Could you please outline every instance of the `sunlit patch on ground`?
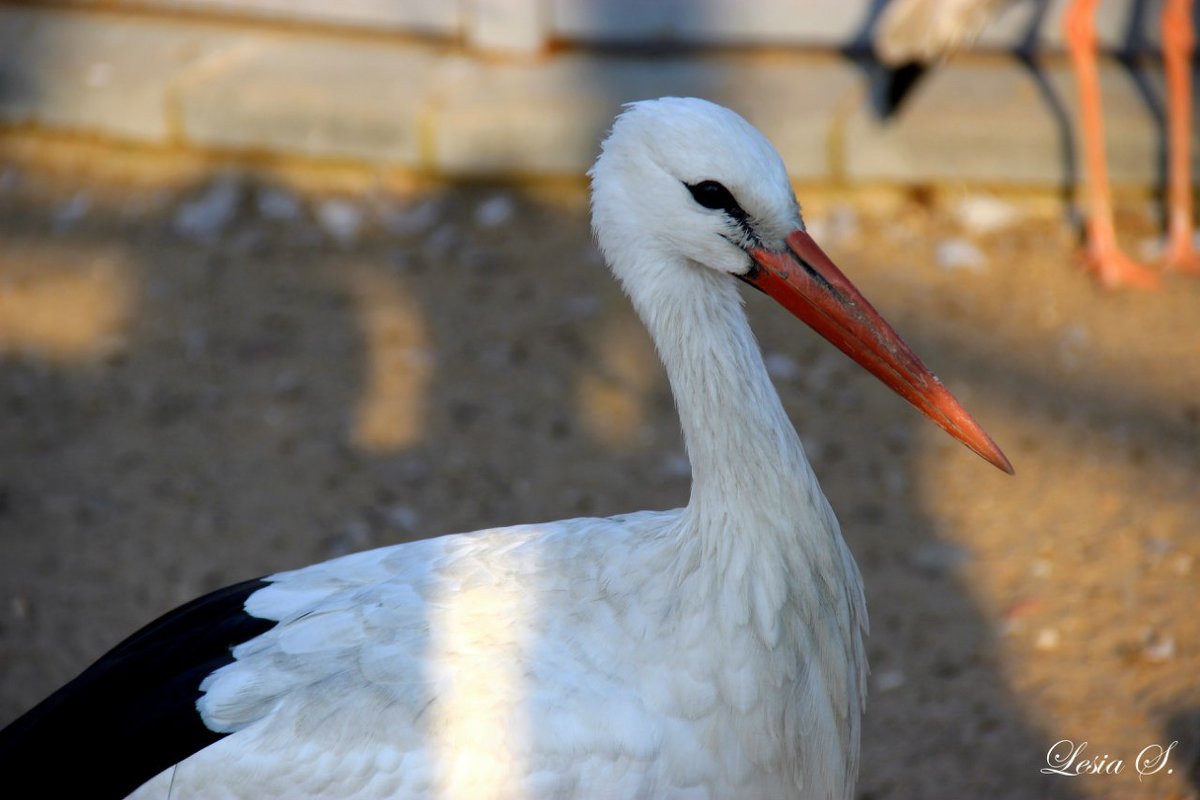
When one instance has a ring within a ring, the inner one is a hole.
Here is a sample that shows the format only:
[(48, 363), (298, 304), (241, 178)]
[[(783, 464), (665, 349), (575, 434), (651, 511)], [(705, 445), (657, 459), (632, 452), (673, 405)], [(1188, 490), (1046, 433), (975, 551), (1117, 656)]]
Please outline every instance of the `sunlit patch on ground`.
[(631, 314), (613, 315), (604, 322), (597, 340), (592, 346), (593, 359), (579, 377), (577, 387), (577, 406), (585, 426), (596, 441), (614, 447), (626, 448), (637, 445), (646, 423), (648, 396), (660, 371), (653, 347), (640, 323)]
[(49, 245), (45, 246), (17, 246), (0, 251), (0, 357), (23, 356), (40, 359), (56, 364), (68, 364), (92, 361), (112, 354), (123, 346), (125, 332), (135, 305), (135, 292), (125, 263), (118, 252), (109, 247), (98, 249)]
[(435, 365), (423, 314), (400, 284), (387, 274), (363, 265), (356, 265), (348, 271), (349, 284), (355, 301), (363, 339), (365, 376), (353, 420), (352, 437), (355, 445), (369, 451), (388, 451), (412, 445), (421, 439), (428, 414), (428, 389)]

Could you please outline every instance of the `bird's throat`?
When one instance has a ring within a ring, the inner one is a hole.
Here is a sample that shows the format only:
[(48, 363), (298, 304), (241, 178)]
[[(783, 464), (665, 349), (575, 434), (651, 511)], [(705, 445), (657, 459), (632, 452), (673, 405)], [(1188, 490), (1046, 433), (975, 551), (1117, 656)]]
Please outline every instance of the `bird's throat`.
[(726, 520), (787, 519), (798, 508), (810, 506), (817, 486), (799, 439), (770, 380), (758, 346), (745, 315), (737, 285), (731, 277), (698, 265), (681, 264), (669, 297), (656, 296), (653, 314), (642, 314), (666, 368), (677, 408), (692, 469), (693, 483), (688, 512), (699, 528), (719, 527)]

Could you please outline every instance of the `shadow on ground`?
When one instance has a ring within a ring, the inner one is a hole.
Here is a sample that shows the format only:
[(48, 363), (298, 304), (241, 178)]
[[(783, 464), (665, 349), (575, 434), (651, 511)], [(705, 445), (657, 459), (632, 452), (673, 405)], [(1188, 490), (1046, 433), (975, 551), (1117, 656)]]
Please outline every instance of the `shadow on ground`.
[[(510, 187), (452, 187), (409, 196), (305, 197), (279, 184), (227, 176), (171, 191), (9, 169), (0, 203), (0, 559), (0, 720), (10, 720), (144, 621), (190, 597), (227, 583), (378, 545), (477, 527), (679, 505), (687, 499), (686, 467), (670, 398), (650, 345), (589, 243), (584, 193), (573, 187), (520, 194)], [(987, 245), (992, 267), (976, 275), (938, 269), (928, 242), (947, 233), (938, 215), (905, 206), (881, 215), (860, 211), (858, 227), (827, 247), (1008, 449), (1019, 475), (1014, 481), (978, 462), (777, 309), (750, 297), (751, 314), (784, 396), (864, 572), (872, 615), (872, 678), (860, 791), (862, 798), (1157, 797), (1182, 784), (1117, 776), (1074, 781), (1038, 772), (1054, 740), (1083, 737), (1115, 750), (1192, 725), (1158, 709), (1197, 706), (1197, 625), (1193, 614), (1198, 431), (1193, 284), (1156, 296), (1103, 297), (1066, 264), (1070, 237), (1052, 223), (1032, 222)], [(234, 213), (218, 225), (188, 225), (188, 214), (225, 190)], [(815, 220), (838, 204), (819, 198)]]

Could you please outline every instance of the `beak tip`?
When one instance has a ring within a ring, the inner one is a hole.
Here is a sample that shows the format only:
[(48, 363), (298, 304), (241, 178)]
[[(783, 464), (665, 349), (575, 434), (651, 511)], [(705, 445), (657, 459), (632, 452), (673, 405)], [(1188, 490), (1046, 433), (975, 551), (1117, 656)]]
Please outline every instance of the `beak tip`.
[(1007, 457), (999, 447), (985, 434), (986, 440), (983, 447), (976, 449), (978, 454), (991, 464), (1009, 475), (1015, 475), (1015, 470)]
[(930, 418), (952, 436), (997, 468), (1011, 475), (1016, 474), (1011, 463), (997, 445), (879, 314), (803, 229), (787, 235), (785, 251), (759, 250), (750, 251), (755, 267), (741, 279), (769, 295)]

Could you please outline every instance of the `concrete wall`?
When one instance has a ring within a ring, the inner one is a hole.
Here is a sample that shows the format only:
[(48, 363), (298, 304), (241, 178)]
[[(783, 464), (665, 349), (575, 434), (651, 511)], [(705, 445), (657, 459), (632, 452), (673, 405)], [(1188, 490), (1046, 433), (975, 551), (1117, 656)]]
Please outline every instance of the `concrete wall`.
[[(773, 140), (797, 180), (851, 184), (942, 182), (1054, 186), (1073, 183), (1078, 172), (1074, 130), (1076, 96), (1073, 78), (1062, 59), (1050, 59), (1036, 71), (1014, 59), (962, 56), (928, 73), (899, 117), (885, 122), (874, 111), (873, 72), (835, 52), (796, 48), (763, 55), (745, 50), (696, 49), (664, 53), (576, 48), (532, 58), (494, 58), (420, 38), (345, 36), (321, 26), (238, 24), (171, 14), (131, 14), (0, 3), (0, 128), (58, 132), (165, 146), (349, 161), (462, 177), (581, 175), (593, 159), (597, 143), (624, 101), (666, 95), (704, 96), (743, 112)], [(1108, 61), (1101, 70), (1112, 178), (1121, 183), (1152, 185), (1161, 178), (1163, 86), (1157, 68), (1132, 72)]]
[[(61, 0), (73, 5), (109, 8), (151, 8), (155, 10), (250, 17), (443, 37), (490, 50), (536, 52), (555, 41), (568, 44), (683, 45), (775, 45), (840, 49), (870, 42), (872, 23), (887, 0)], [(1011, 49), (1028, 40), (1045, 49), (1062, 48), (1061, 18), (1069, 0), (1009, 0), (983, 34), (978, 46), (991, 49)], [(1158, 16), (1161, 0), (1103, 0), (1097, 15), (1101, 41), (1108, 50), (1142, 52), (1155, 49), (1159, 39)]]

